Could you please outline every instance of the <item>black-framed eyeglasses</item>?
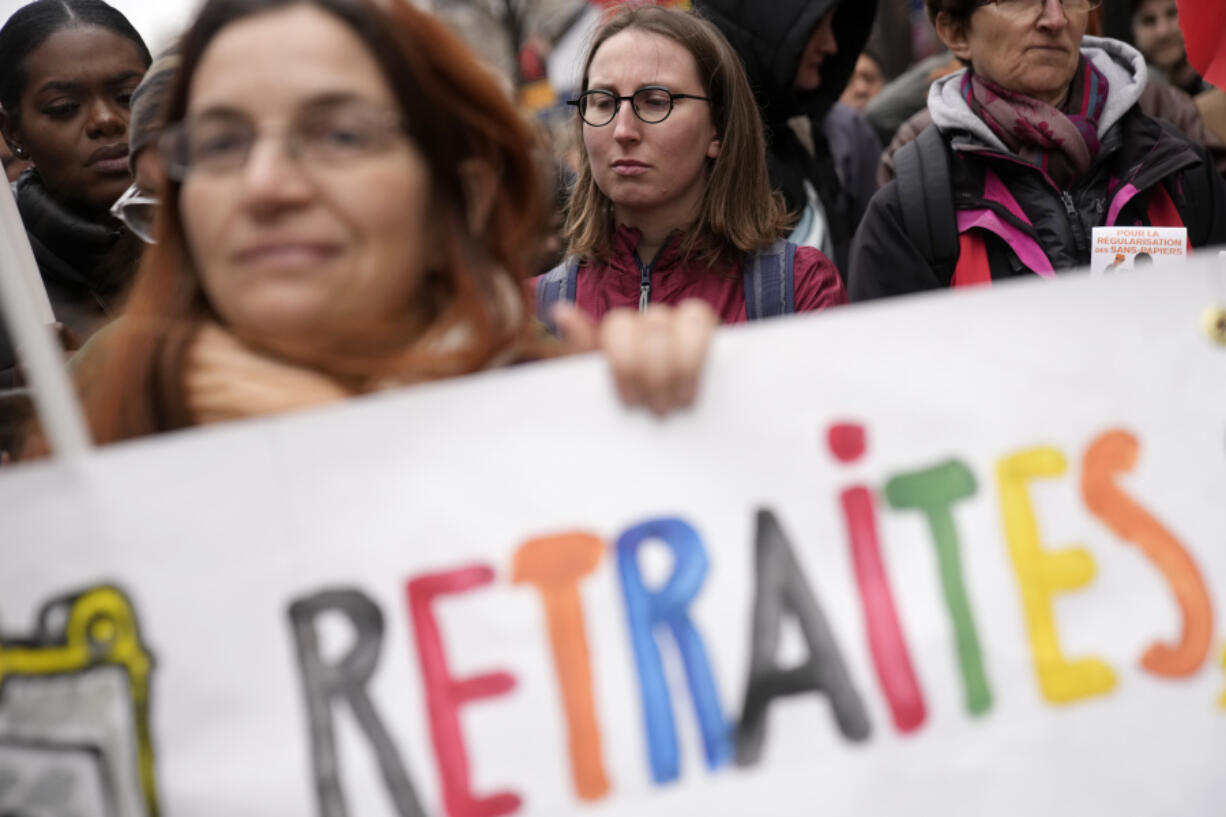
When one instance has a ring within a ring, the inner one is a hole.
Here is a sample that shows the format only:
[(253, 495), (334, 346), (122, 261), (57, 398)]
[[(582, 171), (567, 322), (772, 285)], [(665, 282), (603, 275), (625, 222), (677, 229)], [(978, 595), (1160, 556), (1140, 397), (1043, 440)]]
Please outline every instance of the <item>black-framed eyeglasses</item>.
[(636, 116), (645, 123), (654, 124), (663, 122), (671, 113), (677, 99), (691, 99), (711, 102), (708, 97), (691, 94), (675, 93), (662, 86), (644, 86), (631, 95), (620, 96), (609, 90), (598, 89), (586, 91), (575, 100), (569, 100), (567, 104), (576, 106), (583, 121), (590, 126), (599, 127), (609, 124), (616, 116), (623, 101), (629, 101)]
[[(313, 107), (299, 113), (286, 131), (279, 135), (287, 155), (302, 165), (318, 168), (340, 165), (385, 151), (406, 134), (400, 117), (395, 112), (361, 102), (344, 102)], [(190, 174), (224, 175), (242, 170), (252, 149), (259, 140), (276, 134), (261, 134), (254, 123), (242, 115), (226, 113), (193, 117), (166, 127), (158, 142), (168, 177), (181, 182)]]
[[(977, 8), (995, 4), (1001, 12), (1013, 17), (1019, 18), (1040, 10), (1046, 5), (1046, 0), (976, 0), (973, 5)], [(1102, 5), (1102, 0), (1060, 0), (1060, 4), (1065, 13), (1086, 13)]]

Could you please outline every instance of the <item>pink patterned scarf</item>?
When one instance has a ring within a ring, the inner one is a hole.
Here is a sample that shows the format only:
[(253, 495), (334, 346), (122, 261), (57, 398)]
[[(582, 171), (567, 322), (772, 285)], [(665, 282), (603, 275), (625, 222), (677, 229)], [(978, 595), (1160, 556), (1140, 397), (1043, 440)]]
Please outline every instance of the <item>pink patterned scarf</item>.
[(1108, 79), (1083, 56), (1079, 60), (1067, 101), (1061, 109), (1004, 88), (967, 70), (962, 82), (961, 93), (973, 112), (982, 119), (1012, 152), (1038, 167), (1062, 190), (1067, 190), (1090, 166), (1100, 148), (1097, 127), (1108, 96)]

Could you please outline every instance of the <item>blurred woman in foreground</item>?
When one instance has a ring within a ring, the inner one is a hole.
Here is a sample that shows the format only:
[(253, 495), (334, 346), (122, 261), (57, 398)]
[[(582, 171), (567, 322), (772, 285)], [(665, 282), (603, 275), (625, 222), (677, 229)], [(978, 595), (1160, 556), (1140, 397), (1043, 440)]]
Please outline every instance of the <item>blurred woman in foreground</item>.
[[(404, 0), (211, 0), (183, 41), (182, 70), (167, 106), (167, 127), (159, 143), (168, 179), (155, 229), (157, 240), (141, 268), (125, 319), (92, 350), (81, 377), (95, 438), (103, 442), (213, 421), (317, 404), (393, 385), (463, 374), (540, 356), (536, 327), (519, 289), (542, 225), (542, 198), (527, 130), (485, 70), (442, 24)], [(703, 305), (650, 316), (628, 316), (600, 328), (624, 397), (662, 410), (690, 399), (714, 318)], [(596, 329), (572, 311), (558, 315), (574, 347), (594, 348)]]

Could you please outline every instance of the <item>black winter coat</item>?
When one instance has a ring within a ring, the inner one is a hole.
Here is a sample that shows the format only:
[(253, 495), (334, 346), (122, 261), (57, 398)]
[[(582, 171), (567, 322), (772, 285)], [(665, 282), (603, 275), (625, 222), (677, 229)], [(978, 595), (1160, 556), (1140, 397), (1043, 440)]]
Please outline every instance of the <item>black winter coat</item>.
[[(1226, 184), (1204, 149), (1189, 142), (1175, 128), (1148, 117), (1134, 105), (1104, 136), (1098, 158), (1072, 189), (1062, 194), (1034, 167), (1016, 158), (987, 149), (976, 151), (947, 151), (956, 210), (989, 209), (1038, 242), (1057, 272), (1089, 265), (1091, 258), (1091, 231), (1094, 226), (1105, 226), (1112, 192), (1129, 183), (1139, 191), (1123, 208), (1113, 223), (1118, 226), (1149, 225), (1148, 206), (1155, 187), (1162, 184), (1178, 211), (1194, 247), (1226, 243)], [(871, 202), (855, 240), (849, 284), (849, 298), (859, 301), (945, 287), (951, 284), (914, 245), (903, 227), (902, 208), (924, 204), (901, 202), (896, 180), (882, 188)], [(984, 233), (992, 280), (1032, 273), (1009, 245), (993, 233)], [(998, 175), (1030, 221), (1028, 225), (983, 196), (985, 173), (990, 168)]]
[[(106, 224), (93, 222), (66, 208), (49, 194), (34, 170), (27, 170), (19, 179), (16, 186), (18, 207), (55, 317), (82, 342), (117, 315), (122, 296), (135, 271), (143, 246), (138, 238), (117, 222)], [(14, 380), (16, 360), (12, 342), (0, 318), (0, 389), (12, 387)]]

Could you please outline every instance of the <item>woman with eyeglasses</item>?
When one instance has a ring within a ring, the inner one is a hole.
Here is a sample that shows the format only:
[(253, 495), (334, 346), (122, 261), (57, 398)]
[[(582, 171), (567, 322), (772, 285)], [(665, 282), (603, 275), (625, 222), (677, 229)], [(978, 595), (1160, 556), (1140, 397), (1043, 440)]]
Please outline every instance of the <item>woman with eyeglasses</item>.
[[(108, 212), (131, 182), (127, 137), (130, 97), (150, 63), (150, 55), (140, 36), (120, 12), (100, 0), (37, 0), (13, 13), (0, 31), (0, 132), (14, 155), (34, 163), (16, 182), (17, 202), (55, 317), (81, 341), (114, 317), (140, 256), (141, 242)], [(9, 385), (14, 364), (13, 351), (0, 329), (0, 385)]]
[(582, 147), (577, 185), (570, 198), (567, 225), (568, 259), (533, 283), (538, 315), (547, 321), (553, 304), (570, 301), (595, 319), (620, 306), (649, 311), (653, 306), (698, 297), (711, 305), (724, 323), (825, 308), (847, 301), (836, 267), (820, 251), (781, 240), (789, 225), (781, 196), (772, 193), (767, 174), (763, 126), (740, 60), (715, 26), (685, 11), (648, 6), (617, 11), (596, 33), (584, 64), (576, 121)]
[(856, 238), (848, 289), (854, 301), (945, 287), (978, 284), (1013, 276), (1049, 276), (1090, 263), (1092, 228), (1104, 226), (1184, 227), (1191, 247), (1226, 242), (1226, 186), (1203, 150), (1169, 125), (1144, 115), (1137, 104), (1148, 79), (1144, 59), (1136, 49), (1115, 40), (1085, 36), (1089, 15), (1101, 0), (927, 0), (927, 10), (942, 40), (967, 68), (935, 82), (928, 96), (933, 125), (894, 157), (897, 179), (877, 192)]
[[(86, 349), (78, 370), (89, 421), (99, 442), (314, 405), (389, 387), (473, 372), (557, 353), (541, 335), (521, 290), (543, 230), (543, 196), (530, 131), (496, 82), (444, 24), (404, 0), (209, 0), (182, 41), (181, 66), (166, 105), (166, 126), (157, 143), (167, 179), (154, 233), (123, 317)], [(715, 318), (703, 304), (689, 304), (644, 320), (632, 314), (611, 316), (598, 328), (573, 310), (560, 316), (571, 348), (604, 348), (625, 402), (664, 411), (691, 401)]]

